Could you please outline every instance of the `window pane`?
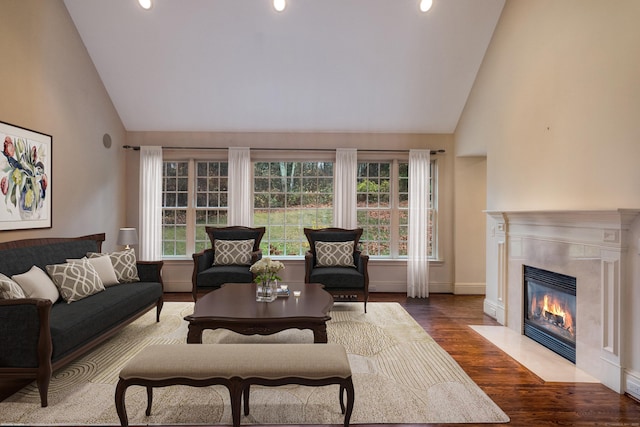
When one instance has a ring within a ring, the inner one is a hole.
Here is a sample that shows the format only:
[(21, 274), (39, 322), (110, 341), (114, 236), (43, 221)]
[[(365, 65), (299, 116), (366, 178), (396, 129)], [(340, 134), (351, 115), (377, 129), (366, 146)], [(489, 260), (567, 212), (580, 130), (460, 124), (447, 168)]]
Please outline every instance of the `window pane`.
[(211, 247), (210, 241), (205, 231), (205, 226), (226, 226), (227, 194), (227, 178), (226, 174), (227, 168), (227, 162), (209, 161), (196, 161), (196, 204), (195, 215), (196, 221), (194, 233), (195, 248), (195, 252), (200, 252), (205, 249)]
[(265, 226), (267, 230), (260, 245), (264, 255), (303, 256), (308, 247), (303, 231), (303, 227), (330, 227), (333, 220), (333, 165), (329, 162), (255, 162), (254, 167), (254, 226)]
[(361, 239), (365, 251), (372, 256), (384, 256), (388, 258), (391, 254), (390, 249), (391, 233), (392, 207), (390, 203), (390, 181), (389, 176), (391, 168), (391, 162), (370, 162), (358, 164), (357, 187), (357, 214), (358, 226), (363, 228), (363, 235)]

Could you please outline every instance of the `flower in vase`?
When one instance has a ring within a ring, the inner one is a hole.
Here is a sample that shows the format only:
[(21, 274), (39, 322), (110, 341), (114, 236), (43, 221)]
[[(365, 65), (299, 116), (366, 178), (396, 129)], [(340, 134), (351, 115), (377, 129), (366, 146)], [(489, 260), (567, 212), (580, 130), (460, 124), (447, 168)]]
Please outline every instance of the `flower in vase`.
[(255, 274), (255, 279), (253, 280), (257, 283), (267, 283), (276, 280), (282, 280), (278, 275), (279, 272), (285, 268), (282, 262), (273, 260), (269, 257), (264, 257), (255, 263), (250, 267), (250, 271)]

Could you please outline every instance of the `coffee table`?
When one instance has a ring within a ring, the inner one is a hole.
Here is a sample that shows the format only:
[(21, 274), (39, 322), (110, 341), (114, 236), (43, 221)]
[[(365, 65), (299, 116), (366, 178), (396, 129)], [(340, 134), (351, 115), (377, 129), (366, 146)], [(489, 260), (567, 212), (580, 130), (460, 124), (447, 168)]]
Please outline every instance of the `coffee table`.
[[(277, 298), (274, 302), (256, 302), (256, 283), (229, 283), (199, 298), (195, 304), (194, 313), (183, 318), (189, 322), (187, 343), (202, 343), (203, 330), (223, 328), (245, 335), (269, 335), (288, 329), (312, 329), (315, 343), (327, 343), (326, 321), (331, 319), (328, 313), (333, 305), (333, 297), (323, 289), (325, 285), (303, 283), (289, 284), (290, 296)], [(301, 291), (301, 296), (295, 297), (292, 291)]]

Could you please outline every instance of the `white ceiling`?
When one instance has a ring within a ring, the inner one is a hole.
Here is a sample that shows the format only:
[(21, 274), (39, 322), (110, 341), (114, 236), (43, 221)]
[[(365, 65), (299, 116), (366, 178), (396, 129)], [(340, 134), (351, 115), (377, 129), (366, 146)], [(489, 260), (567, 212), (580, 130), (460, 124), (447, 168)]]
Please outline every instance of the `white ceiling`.
[(419, 13), (418, 0), (288, 0), (288, 6), (283, 13), (274, 12), (270, 0), (155, 0), (151, 11), (144, 11), (135, 0), (63, 0), (127, 130), (134, 131), (276, 131), (453, 133), (504, 5), (504, 0), (434, 0), (434, 7), (427, 13)]

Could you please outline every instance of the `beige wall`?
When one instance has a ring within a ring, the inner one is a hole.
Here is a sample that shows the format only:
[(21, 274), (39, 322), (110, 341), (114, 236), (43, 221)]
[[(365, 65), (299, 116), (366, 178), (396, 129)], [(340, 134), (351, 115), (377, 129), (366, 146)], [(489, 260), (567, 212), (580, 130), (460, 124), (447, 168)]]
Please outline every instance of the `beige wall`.
[[(125, 132), (120, 120), (64, 5), (61, 0), (2, 0), (0, 4), (0, 15), (3, 19), (0, 28), (0, 49), (2, 64), (0, 68), (0, 120), (6, 122), (52, 135), (52, 229), (13, 231), (0, 232), (0, 241), (47, 236), (76, 236), (100, 232), (107, 233), (106, 250), (114, 247), (118, 228), (124, 225), (124, 150), (119, 148), (124, 142)], [(102, 141), (104, 133), (110, 133), (113, 144), (111, 149), (104, 148)]]
[[(439, 245), (442, 261), (431, 264), (430, 279), (432, 292), (453, 292), (454, 279), (453, 220), (453, 176), (454, 168), (453, 135), (397, 134), (361, 133), (256, 133), (244, 132), (230, 133), (202, 132), (127, 132), (127, 143), (131, 145), (155, 145), (181, 147), (220, 147), (241, 146), (255, 148), (283, 148), (295, 153), (296, 148), (328, 149), (347, 148), (386, 150), (407, 150), (413, 148), (445, 149), (447, 154), (438, 155), (439, 181)], [(370, 261), (370, 283), (372, 291), (406, 292), (406, 263), (397, 261)], [(139, 152), (129, 151), (127, 155), (127, 207), (127, 224), (134, 224), (138, 218), (138, 208), (137, 197), (139, 177)], [(172, 261), (166, 263), (163, 271), (166, 287), (170, 290), (190, 290), (191, 282), (192, 260)], [(304, 265), (297, 261), (287, 261), (283, 277), (285, 281), (302, 280), (304, 273)], [(207, 151), (194, 151), (197, 156), (207, 155)], [(188, 151), (178, 151), (186, 156), (193, 154)], [(301, 151), (300, 158), (304, 159), (305, 153)]]
[[(487, 153), (487, 209), (499, 211), (639, 208), (640, 158), (640, 54), (640, 2), (633, 0), (602, 1), (598, 0), (508, 0), (456, 131), (456, 154), (469, 155)], [(631, 351), (623, 357), (630, 361), (626, 367), (640, 373), (640, 311), (635, 307), (627, 307), (632, 318), (625, 319)], [(628, 256), (634, 270), (624, 289), (625, 301), (640, 301), (640, 262), (636, 244), (640, 231), (636, 225)], [(487, 225), (487, 266), (496, 264), (495, 244), (490, 234), (495, 226), (489, 218)], [(487, 269), (487, 300), (497, 304), (496, 277)]]
[(458, 154), (476, 151), (485, 145), (488, 158), (488, 189), (487, 210), (634, 208), (640, 206), (640, 169), (636, 161), (640, 158), (640, 85), (638, 81), (640, 58), (637, 51), (640, 44), (640, 2), (633, 0), (606, 2), (595, 0), (527, 0), (507, 2), (456, 132)]
[(455, 264), (455, 280), (454, 293), (459, 294), (485, 294), (485, 224), (486, 220), (484, 212), (486, 204), (486, 157), (455, 157), (455, 171), (454, 220), (455, 228), (454, 232)]

